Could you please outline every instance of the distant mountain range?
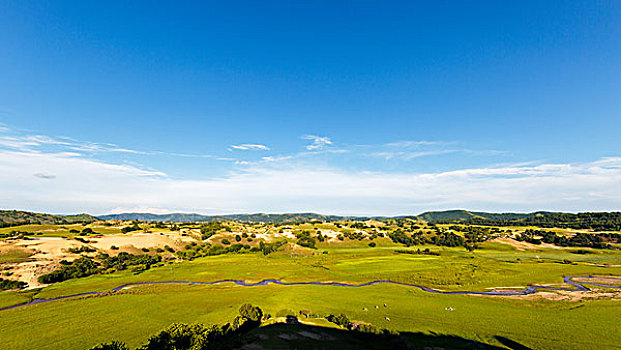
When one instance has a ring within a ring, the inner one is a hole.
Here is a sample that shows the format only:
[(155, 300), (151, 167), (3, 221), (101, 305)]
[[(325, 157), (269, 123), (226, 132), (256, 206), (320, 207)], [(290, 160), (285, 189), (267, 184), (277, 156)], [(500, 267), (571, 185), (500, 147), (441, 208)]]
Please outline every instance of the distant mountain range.
[(363, 217), (353, 217), (329, 215), (325, 215), (313, 213), (297, 213), (275, 214), (267, 214), (263, 213), (249, 214), (211, 215), (177, 213), (165, 214), (135, 213), (123, 213), (119, 214), (101, 215), (97, 217), (103, 220), (128, 220), (151, 221), (174, 222), (201, 222), (224, 221), (234, 221), (250, 223), (264, 222), (267, 223), (286, 223), (301, 222), (313, 220), (328, 221), (361, 220), (367, 219)]
[[(249, 223), (287, 223), (304, 222), (313, 220), (328, 221), (363, 220), (372, 219), (391, 219), (387, 217), (368, 217), (327, 215), (308, 213), (265, 214), (265, 213), (249, 214), (209, 215), (181, 213), (162, 214), (140, 213), (128, 213), (93, 216), (88, 214), (66, 215), (54, 215), (11, 210), (0, 210), (0, 226), (11, 226), (27, 223), (50, 224), (59, 224), (83, 222), (90, 222), (98, 220), (126, 220), (173, 222), (194, 222), (235, 221)], [(479, 212), (463, 210), (449, 210), (445, 211), (430, 211), (418, 215), (393, 217), (393, 219), (410, 219), (436, 223), (485, 225), (504, 226), (527, 226), (581, 228), (590, 228), (598, 230), (621, 230), (621, 212), (602, 212), (568, 213), (540, 211), (531, 213), (499, 213)]]
[[(164, 214), (138, 213), (122, 213), (120, 214), (100, 215), (99, 218), (103, 220), (128, 220), (151, 221), (174, 222), (199, 222), (222, 221), (257, 222), (275, 223), (308, 221), (312, 220), (329, 221), (360, 220), (366, 220), (372, 218), (380, 219), (389, 217), (342, 216), (307, 213), (269, 214), (261, 213), (253, 214), (209, 215), (178, 213)], [(419, 215), (411, 216), (400, 216), (396, 218), (405, 218), (416, 219), (430, 222), (443, 221), (465, 221), (473, 219), (510, 220), (521, 219), (537, 215), (544, 212), (527, 214), (511, 213), (498, 213), (472, 212), (465, 210), (448, 210), (446, 211), (430, 211)]]

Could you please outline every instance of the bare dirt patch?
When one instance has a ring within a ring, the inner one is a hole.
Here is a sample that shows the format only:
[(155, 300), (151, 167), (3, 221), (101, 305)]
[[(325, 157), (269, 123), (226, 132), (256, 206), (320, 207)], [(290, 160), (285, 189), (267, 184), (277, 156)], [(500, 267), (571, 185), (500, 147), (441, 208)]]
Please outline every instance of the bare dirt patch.
[(604, 300), (621, 300), (621, 291), (612, 291), (609, 289), (593, 289), (589, 291), (539, 291), (536, 293), (528, 295), (514, 296), (506, 296), (506, 298), (511, 298), (527, 300), (533, 300), (544, 299), (557, 301), (576, 302), (583, 300), (595, 299)]

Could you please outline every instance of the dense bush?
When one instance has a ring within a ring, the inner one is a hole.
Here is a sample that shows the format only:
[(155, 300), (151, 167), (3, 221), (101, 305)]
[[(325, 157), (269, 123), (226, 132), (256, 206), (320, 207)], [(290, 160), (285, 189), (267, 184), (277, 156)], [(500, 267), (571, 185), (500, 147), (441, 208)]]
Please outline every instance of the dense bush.
[(22, 289), (26, 287), (27, 283), (21, 281), (9, 280), (4, 279), (0, 278), (0, 290), (1, 290)]
[(309, 231), (303, 231), (296, 234), (296, 238), (298, 238), (297, 242), (296, 243), (301, 246), (309, 248), (315, 249), (316, 239), (312, 237)]

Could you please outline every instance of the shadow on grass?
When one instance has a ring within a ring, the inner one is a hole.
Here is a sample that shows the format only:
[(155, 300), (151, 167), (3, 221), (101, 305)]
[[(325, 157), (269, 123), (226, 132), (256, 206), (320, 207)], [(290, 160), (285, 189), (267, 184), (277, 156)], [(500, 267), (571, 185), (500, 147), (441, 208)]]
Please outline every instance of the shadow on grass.
[(531, 349), (503, 336), (495, 336), (494, 338), (500, 342), (500, 343), (513, 350), (531, 350)]
[(497, 350), (504, 349), (523, 350), (529, 348), (507, 338), (496, 336), (497, 340), (506, 347), (500, 347), (462, 338), (458, 336), (402, 332), (398, 335), (382, 335), (363, 333), (341, 329), (299, 324), (274, 324), (255, 329), (248, 333), (241, 336), (240, 340), (243, 349), (325, 349), (329, 350), (350, 349), (427, 349), (435, 350), (442, 349), (486, 349)]

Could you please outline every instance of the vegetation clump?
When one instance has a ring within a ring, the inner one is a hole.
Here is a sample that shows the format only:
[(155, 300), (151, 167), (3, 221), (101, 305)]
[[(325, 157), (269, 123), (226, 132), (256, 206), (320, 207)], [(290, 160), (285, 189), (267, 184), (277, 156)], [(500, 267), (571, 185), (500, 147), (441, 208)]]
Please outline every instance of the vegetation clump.
[(20, 281), (10, 280), (0, 278), (0, 290), (4, 290), (21, 289), (26, 288), (28, 284), (24, 282)]
[(46, 284), (58, 282), (74, 278), (85, 277), (100, 272), (100, 270), (97, 263), (91, 259), (86, 257), (80, 257), (69, 264), (71, 265), (62, 265), (61, 268), (50, 273), (42, 275), (38, 278), (38, 282)]
[(86, 246), (81, 246), (77, 248), (68, 248), (67, 250), (71, 253), (77, 254), (82, 253), (84, 253), (95, 252), (96, 250), (90, 247)]
[(316, 249), (315, 244), (316, 246), (316, 239), (312, 237), (310, 231), (302, 231), (296, 234), (297, 241), (296, 244), (300, 245), (301, 246), (313, 249)]
[(138, 231), (141, 230), (137, 223), (135, 223), (131, 226), (127, 226), (122, 228), (121, 231), (122, 233), (126, 233), (134, 231)]

